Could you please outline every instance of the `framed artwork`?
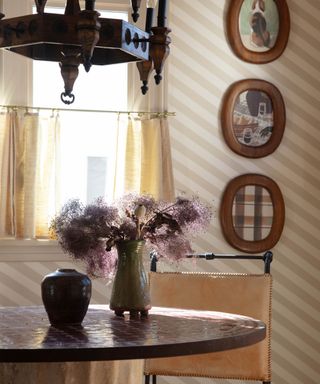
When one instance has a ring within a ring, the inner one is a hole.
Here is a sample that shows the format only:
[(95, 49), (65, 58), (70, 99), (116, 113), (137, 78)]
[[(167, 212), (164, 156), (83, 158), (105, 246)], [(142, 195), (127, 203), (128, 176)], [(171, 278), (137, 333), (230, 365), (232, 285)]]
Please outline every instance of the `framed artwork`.
[(288, 42), (290, 27), (290, 15), (286, 0), (232, 0), (229, 5), (226, 18), (226, 27), (227, 37), (232, 50), (239, 58), (250, 63), (261, 64), (270, 62), (278, 58), (283, 52)]
[(235, 152), (240, 155), (251, 158), (258, 158), (266, 156), (272, 153), (279, 145), (284, 134), (286, 116), (285, 109), (285, 105), (280, 91), (272, 84), (263, 80), (249, 79), (247, 80), (242, 80), (232, 84), (225, 93), (222, 103), (221, 114), (221, 126), (224, 138), (229, 147)]
[(282, 194), (278, 186), (273, 180), (266, 176), (257, 174), (246, 174), (237, 177), (229, 182), (223, 194), (220, 212), (220, 220), (224, 237), (230, 245), (239, 250), (244, 252), (251, 253), (263, 252), (273, 248), (280, 238), (283, 229), (285, 217), (285, 206)]

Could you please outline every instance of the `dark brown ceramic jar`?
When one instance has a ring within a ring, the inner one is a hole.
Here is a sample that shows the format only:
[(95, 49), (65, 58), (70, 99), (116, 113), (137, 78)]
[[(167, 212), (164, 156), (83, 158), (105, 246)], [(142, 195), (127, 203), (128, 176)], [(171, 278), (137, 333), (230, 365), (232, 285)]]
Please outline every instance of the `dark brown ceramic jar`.
[(42, 300), (49, 318), (51, 325), (56, 325), (71, 324), (80, 325), (87, 311), (91, 296), (91, 281), (88, 276), (78, 272), (74, 269), (59, 269), (54, 272), (46, 275), (42, 281), (41, 286)]

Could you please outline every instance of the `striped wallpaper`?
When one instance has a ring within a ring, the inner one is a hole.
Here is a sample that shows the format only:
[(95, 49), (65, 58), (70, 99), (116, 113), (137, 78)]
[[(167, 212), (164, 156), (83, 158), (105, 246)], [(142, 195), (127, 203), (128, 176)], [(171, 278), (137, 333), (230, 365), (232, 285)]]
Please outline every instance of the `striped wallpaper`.
[[(219, 225), (218, 214), (222, 192), (229, 180), (243, 173), (259, 173), (271, 177), (279, 186), (284, 196), (286, 208), (286, 220), (282, 237), (274, 249), (274, 259), (272, 266), (274, 278), (272, 356), (273, 384), (315, 384), (320, 382), (320, 218), (320, 7), (320, 0), (287, 0), (291, 19), (291, 28), (288, 45), (282, 56), (275, 61), (262, 65), (249, 64), (238, 59), (229, 48), (225, 35), (224, 18), (228, 1), (218, 0), (171, 0), (170, 21), (172, 43), (169, 68), (168, 107), (178, 114), (171, 121), (171, 128), (175, 179), (177, 189), (189, 192), (196, 191), (201, 197), (213, 202), (217, 211), (210, 233), (197, 243), (199, 251), (236, 252), (224, 239)], [(273, 154), (261, 159), (247, 159), (232, 152), (224, 141), (219, 122), (219, 114), (222, 98), (229, 85), (238, 80), (252, 78), (267, 80), (278, 87), (285, 101), (287, 118), (283, 141)], [(242, 272), (258, 270), (258, 266), (252, 262), (242, 264), (235, 262), (227, 269)], [(163, 378), (162, 383), (179, 383), (205, 384), (213, 381), (201, 379), (173, 379)], [(215, 262), (209, 269), (225, 270), (225, 264)], [(208, 270), (208, 264), (197, 265), (200, 270)], [(194, 265), (186, 265), (185, 269), (194, 269)]]
[[(195, 245), (198, 251), (236, 252), (223, 238), (218, 218), (219, 207), (222, 193), (228, 181), (241, 174), (254, 172), (269, 176), (277, 182), (284, 196), (286, 207), (286, 220), (282, 237), (273, 250), (274, 258), (272, 265), (274, 280), (273, 307), (272, 362), (273, 384), (320, 384), (320, 285), (319, 281), (320, 259), (320, 80), (320, 0), (287, 0), (291, 18), (291, 29), (288, 45), (282, 56), (275, 61), (264, 65), (248, 64), (238, 59), (229, 48), (224, 31), (224, 15), (228, 1), (220, 0), (170, 0), (171, 53), (166, 67), (168, 86), (167, 104), (168, 110), (177, 112), (170, 120), (174, 173), (177, 190), (198, 194), (204, 199), (215, 204), (216, 214), (209, 233), (200, 237)], [(283, 140), (277, 150), (271, 155), (261, 159), (248, 159), (235, 154), (224, 142), (219, 122), (219, 114), (222, 98), (229, 85), (238, 80), (252, 78), (267, 80), (278, 87), (285, 101), (287, 117)], [(40, 283), (43, 276), (59, 267), (73, 266), (54, 246), (51, 251), (38, 244), (25, 250), (23, 243), (19, 252), (2, 243), (0, 251), (0, 305), (21, 305), (40, 304)], [(230, 264), (215, 262), (184, 263), (181, 269), (251, 272), (261, 272), (261, 266), (253, 262), (234, 262)], [(186, 378), (161, 378), (158, 384), (210, 384), (213, 380)], [(106, 286), (104, 281), (94, 281), (94, 303), (105, 303), (110, 286)]]

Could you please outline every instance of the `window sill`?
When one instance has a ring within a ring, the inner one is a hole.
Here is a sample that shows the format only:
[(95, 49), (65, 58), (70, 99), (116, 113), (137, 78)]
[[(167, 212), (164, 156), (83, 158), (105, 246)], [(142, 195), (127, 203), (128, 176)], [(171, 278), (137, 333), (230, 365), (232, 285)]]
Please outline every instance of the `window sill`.
[(0, 241), (0, 262), (16, 262), (20, 261), (25, 262), (65, 261), (70, 261), (69, 257), (63, 253), (57, 241), (53, 240), (21, 240), (5, 239)]

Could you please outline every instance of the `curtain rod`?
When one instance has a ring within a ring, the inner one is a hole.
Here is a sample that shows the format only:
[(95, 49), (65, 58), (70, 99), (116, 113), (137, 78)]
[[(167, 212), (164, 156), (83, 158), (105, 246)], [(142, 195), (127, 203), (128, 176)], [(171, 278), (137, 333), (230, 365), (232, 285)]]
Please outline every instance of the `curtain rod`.
[(0, 105), (0, 108), (17, 109), (23, 109), (30, 110), (28, 109), (42, 110), (57, 111), (57, 112), (61, 111), (82, 112), (105, 113), (124, 114), (128, 114), (128, 115), (132, 114), (145, 115), (155, 115), (165, 117), (170, 116), (174, 116), (177, 114), (174, 112), (170, 112), (166, 111), (162, 112), (149, 111), (123, 111), (103, 110), (81, 109), (72, 109), (51, 107), (39, 107), (31, 106), (11, 105)]

